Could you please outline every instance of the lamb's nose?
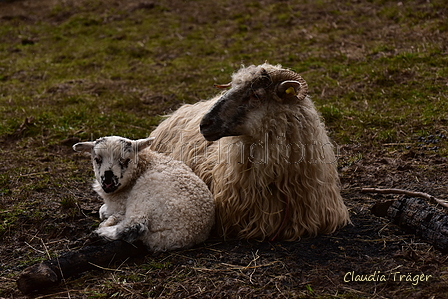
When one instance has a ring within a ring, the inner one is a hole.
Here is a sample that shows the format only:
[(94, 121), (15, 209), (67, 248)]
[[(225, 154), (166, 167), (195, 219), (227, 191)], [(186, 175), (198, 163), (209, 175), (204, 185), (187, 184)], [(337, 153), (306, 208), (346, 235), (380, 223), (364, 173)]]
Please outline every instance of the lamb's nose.
[(114, 175), (112, 171), (110, 170), (106, 171), (105, 170), (104, 177), (104, 182), (108, 184), (110, 184), (113, 180)]

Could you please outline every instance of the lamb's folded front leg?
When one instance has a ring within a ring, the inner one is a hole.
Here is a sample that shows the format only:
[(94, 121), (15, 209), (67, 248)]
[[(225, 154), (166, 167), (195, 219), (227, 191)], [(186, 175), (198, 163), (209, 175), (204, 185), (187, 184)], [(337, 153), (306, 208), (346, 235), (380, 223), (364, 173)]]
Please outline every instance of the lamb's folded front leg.
[(109, 218), (110, 214), (107, 210), (108, 208), (106, 204), (104, 204), (100, 207), (99, 212), (99, 214), (100, 220), (104, 221), (105, 219)]
[(106, 219), (106, 220), (101, 223), (100, 222), (99, 228), (106, 227), (108, 227), (116, 225), (124, 219), (124, 215), (122, 214), (114, 214), (110, 216)]
[(103, 222), (100, 226), (95, 232), (100, 236), (110, 240), (116, 240), (120, 239), (132, 243), (149, 230), (144, 220), (138, 221), (137, 222), (135, 218), (121, 221), (114, 225), (106, 225), (109, 221), (109, 219), (111, 224), (116, 218), (114, 217), (117, 215), (112, 215), (107, 221)]
[(122, 217), (124, 217), (125, 211), (125, 207), (123, 204), (119, 204), (112, 202), (109, 201), (101, 206), (99, 210), (99, 214), (100, 220), (104, 221), (105, 220), (109, 218), (113, 215), (122, 215)]
[(99, 227), (95, 232), (96, 234), (109, 240), (116, 240), (120, 239), (119, 234), (119, 233), (122, 229), (120, 228), (123, 226), (124, 214), (116, 214), (110, 215), (106, 220), (101, 223), (100, 223)]
[(107, 201), (106, 203), (101, 206), (99, 210), (99, 214), (100, 220), (104, 221), (99, 225), (100, 228), (104, 227), (113, 226), (117, 224), (122, 221), (125, 217), (125, 210), (123, 205), (115, 203), (116, 202)]

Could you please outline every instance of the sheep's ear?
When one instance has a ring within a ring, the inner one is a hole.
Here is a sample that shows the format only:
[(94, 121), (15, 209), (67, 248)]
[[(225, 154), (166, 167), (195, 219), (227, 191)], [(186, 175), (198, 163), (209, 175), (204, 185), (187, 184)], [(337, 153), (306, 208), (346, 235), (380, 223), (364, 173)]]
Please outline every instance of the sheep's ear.
[(96, 145), (95, 144), (94, 142), (80, 142), (73, 145), (73, 150), (79, 152), (91, 152), (92, 148)]
[(293, 80), (288, 80), (280, 83), (277, 89), (277, 95), (283, 100), (289, 100), (297, 97), (301, 88), (301, 83), (297, 81)]
[(135, 143), (136, 141), (138, 151), (140, 151), (150, 146), (153, 142), (155, 138), (156, 137), (148, 137), (150, 138), (136, 140)]

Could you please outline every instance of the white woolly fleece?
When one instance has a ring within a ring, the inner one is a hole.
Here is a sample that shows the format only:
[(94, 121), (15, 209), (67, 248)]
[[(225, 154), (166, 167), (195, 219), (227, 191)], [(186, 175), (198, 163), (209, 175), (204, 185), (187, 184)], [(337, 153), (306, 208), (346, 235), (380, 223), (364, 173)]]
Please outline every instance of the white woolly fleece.
[[(213, 198), (205, 183), (185, 164), (146, 148), (138, 152), (137, 161), (130, 162), (129, 166), (122, 174), (121, 179), (131, 175), (130, 180), (125, 180), (128, 184), (111, 193), (106, 193), (96, 179), (92, 188), (104, 199), (104, 204), (100, 210), (100, 217), (104, 220), (96, 231), (99, 235), (109, 239), (142, 240), (151, 251), (163, 251), (190, 247), (206, 240), (214, 223), (215, 207)], [(119, 149), (120, 137), (113, 136), (100, 144), (104, 148)], [(101, 152), (107, 154), (107, 149)], [(137, 162), (136, 166), (131, 164)], [(104, 162), (107, 157), (103, 157)]]

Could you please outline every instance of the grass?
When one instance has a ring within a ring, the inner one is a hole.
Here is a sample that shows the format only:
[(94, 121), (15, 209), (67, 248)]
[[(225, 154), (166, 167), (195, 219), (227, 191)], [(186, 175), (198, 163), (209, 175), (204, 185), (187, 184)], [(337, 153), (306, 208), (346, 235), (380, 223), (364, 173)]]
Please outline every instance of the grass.
[[(105, 8), (97, 1), (84, 1), (82, 6), (53, 8), (49, 19), (36, 23), (11, 19), (2, 29), (2, 95), (0, 135), (11, 134), (25, 117), (34, 116), (36, 128), (29, 135), (38, 136), (47, 129), (51, 130), (50, 140), (63, 139), (76, 134), (85, 139), (91, 136), (114, 134), (146, 136), (160, 120), (140, 99), (146, 94), (169, 96), (174, 95), (174, 101), (156, 106), (156, 114), (177, 106), (183, 102), (192, 102), (212, 96), (216, 92), (211, 88), (214, 82), (227, 82), (231, 73), (241, 64), (260, 63), (267, 60), (273, 63), (279, 63), (303, 73), (311, 88), (311, 92), (336, 140), (345, 141), (356, 135), (360, 142), (380, 143), (393, 140), (398, 129), (410, 138), (415, 128), (432, 126), (445, 127), (446, 104), (444, 100), (448, 70), (443, 40), (421, 42), (420, 37), (441, 25), (431, 19), (437, 13), (424, 6), (423, 18), (405, 7), (387, 5), (381, 8), (371, 3), (369, 14), (384, 26), (385, 40), (378, 36), (371, 36), (363, 29), (373, 24), (366, 15), (356, 13), (364, 7), (360, 5), (349, 11), (344, 3), (327, 12), (329, 20), (317, 19), (312, 24), (301, 22), (301, 13), (292, 3), (286, 6), (275, 3), (264, 6), (248, 1), (239, 12), (230, 12), (223, 18), (212, 12), (209, 20), (205, 21), (195, 12), (183, 15), (164, 4), (159, 4), (150, 9), (128, 11), (115, 8)], [(406, 39), (388, 42), (387, 35), (396, 22)], [(205, 11), (210, 12), (213, 8), (205, 4)], [(364, 134), (369, 131), (378, 138), (372, 140), (372, 134)], [(412, 32), (417, 32), (415, 37), (409, 36)], [(285, 26), (289, 26), (288, 30), (280, 30)]]
[[(308, 83), (311, 95), (323, 117), (333, 140), (338, 144), (359, 144), (363, 148), (379, 150), (386, 144), (399, 144), (387, 150), (403, 150), (402, 144), (412, 144), (412, 149), (448, 156), (446, 138), (439, 137), (437, 142), (424, 144), (419, 138), (434, 135), (447, 135), (448, 33), (446, 2), (442, 0), (400, 2), (383, 0), (349, 1), (188, 1), (127, 2), (92, 0), (82, 0), (31, 9), (24, 15), (11, 13), (0, 7), (0, 154), (9, 157), (8, 163), (0, 165), (0, 238), (17, 232), (30, 234), (43, 230), (52, 238), (70, 234), (53, 221), (80, 218), (90, 207), (80, 207), (87, 197), (91, 173), (86, 159), (71, 156), (70, 140), (90, 140), (107, 135), (120, 135), (132, 138), (144, 138), (161, 120), (163, 115), (186, 103), (193, 103), (217, 94), (212, 84), (228, 82), (232, 73), (243, 64), (279, 63), (302, 74)], [(165, 271), (171, 264), (154, 261), (142, 266), (147, 271)], [(303, 286), (303, 291), (313, 296), (318, 293), (316, 285)], [(92, 291), (92, 297), (103, 297), (110, 293)], [(49, 232), (55, 229), (61, 229), (55, 236)]]

